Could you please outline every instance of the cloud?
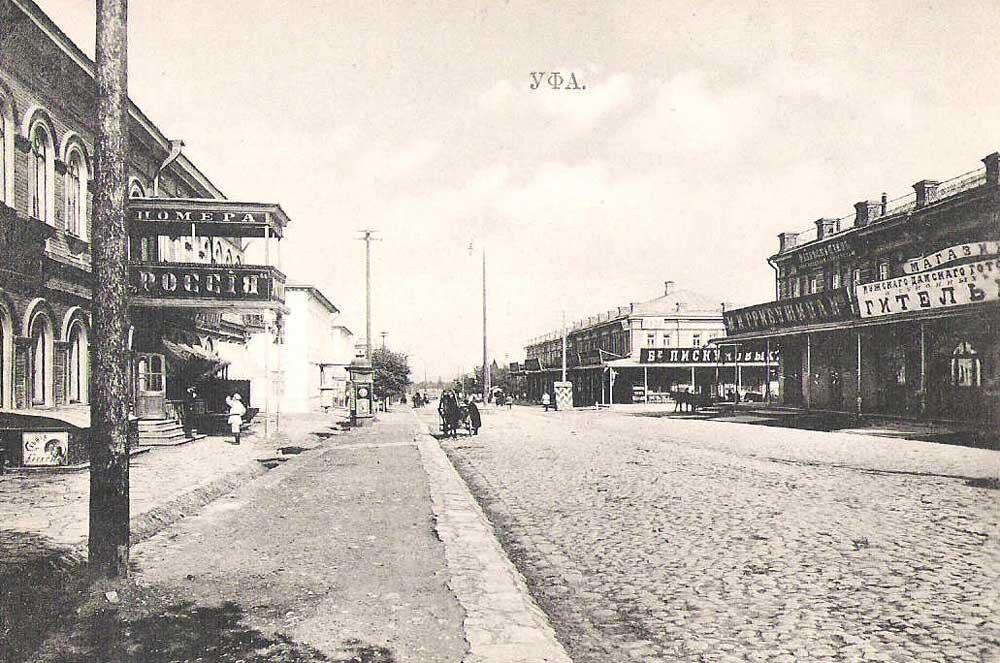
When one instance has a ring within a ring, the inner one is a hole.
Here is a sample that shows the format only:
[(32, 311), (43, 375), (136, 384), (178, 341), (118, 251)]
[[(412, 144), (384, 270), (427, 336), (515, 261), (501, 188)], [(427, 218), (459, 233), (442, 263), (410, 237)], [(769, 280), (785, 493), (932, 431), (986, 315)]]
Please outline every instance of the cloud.
[(705, 72), (690, 69), (663, 83), (651, 105), (628, 124), (622, 134), (625, 141), (638, 149), (660, 153), (689, 153), (738, 146), (755, 138), (766, 130), (776, 111), (775, 101), (761, 87), (746, 83), (728, 84), (711, 80)]
[(415, 175), (435, 158), (440, 148), (439, 144), (424, 138), (415, 138), (402, 145), (395, 145), (385, 141), (375, 141), (362, 152), (355, 165), (355, 174), (361, 179), (367, 178), (387, 182), (399, 181)]

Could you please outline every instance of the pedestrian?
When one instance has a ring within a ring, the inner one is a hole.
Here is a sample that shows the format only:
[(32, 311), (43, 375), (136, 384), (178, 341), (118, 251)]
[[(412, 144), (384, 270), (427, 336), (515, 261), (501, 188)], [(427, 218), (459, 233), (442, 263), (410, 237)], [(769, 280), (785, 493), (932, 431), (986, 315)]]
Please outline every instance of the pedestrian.
[(474, 399), (470, 398), (467, 404), (470, 424), (472, 428), (473, 435), (478, 435), (478, 431), (482, 424), (480, 412), (476, 404)]
[(241, 427), (243, 422), (243, 417), (246, 413), (246, 408), (242, 402), (242, 397), (239, 393), (235, 393), (232, 397), (227, 397), (226, 402), (229, 408), (227, 420), (230, 426), (234, 439), (233, 444), (238, 445), (240, 444)]
[(548, 412), (550, 407), (550, 396), (547, 391), (542, 394), (541, 401), (545, 412)]
[(505, 396), (501, 391), (496, 394), (495, 400), (497, 408), (502, 408), (505, 403)]

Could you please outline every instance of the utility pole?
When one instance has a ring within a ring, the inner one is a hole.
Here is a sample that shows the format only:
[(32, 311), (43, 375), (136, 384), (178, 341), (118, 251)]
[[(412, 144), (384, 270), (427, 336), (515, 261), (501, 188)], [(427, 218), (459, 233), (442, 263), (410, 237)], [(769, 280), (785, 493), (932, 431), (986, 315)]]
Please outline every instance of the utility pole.
[(563, 311), (562, 316), (562, 365), (561, 378), (562, 382), (567, 382), (567, 377), (566, 353), (567, 351), (567, 335), (565, 311)]
[(364, 235), (358, 239), (365, 242), (365, 277), (366, 299), (366, 358), (370, 364), (372, 357), (371, 322), (371, 260), (370, 247), (372, 241), (378, 241), (373, 235), (378, 231), (371, 229), (365, 229), (357, 231)]
[(89, 561), (93, 568), (109, 577), (127, 576), (129, 560), (129, 457), (127, 355), (128, 305), (127, 298), (128, 276), (125, 216), (128, 154), (127, 71), (127, 0), (96, 0), (96, 70), (97, 134), (95, 151), (96, 171), (93, 231), (93, 268), (94, 272), (92, 366), (92, 410), (90, 448)]
[(483, 328), (483, 356), (482, 373), (483, 377), (482, 388), (482, 398), (484, 404), (488, 402), (489, 394), (491, 386), (490, 381), (490, 370), (487, 347), (487, 304), (486, 281), (486, 258), (485, 243), (484, 243), (482, 255), (482, 284)]

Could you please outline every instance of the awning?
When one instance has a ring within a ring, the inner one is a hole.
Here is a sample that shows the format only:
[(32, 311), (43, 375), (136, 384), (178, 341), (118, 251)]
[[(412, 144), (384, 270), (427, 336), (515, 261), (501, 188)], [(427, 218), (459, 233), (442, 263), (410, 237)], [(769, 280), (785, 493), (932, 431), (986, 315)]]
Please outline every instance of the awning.
[(202, 377), (214, 374), (230, 364), (227, 361), (201, 347), (163, 339), (162, 343), (166, 351), (175, 358), (183, 362), (193, 364), (201, 364), (199, 371)]

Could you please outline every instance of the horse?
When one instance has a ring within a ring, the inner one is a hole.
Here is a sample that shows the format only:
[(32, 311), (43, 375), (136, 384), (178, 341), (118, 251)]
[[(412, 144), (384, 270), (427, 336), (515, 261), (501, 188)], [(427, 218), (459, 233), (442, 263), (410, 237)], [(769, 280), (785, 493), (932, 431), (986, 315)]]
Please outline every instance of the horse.
[(675, 403), (675, 412), (684, 411), (684, 406), (687, 406), (689, 412), (696, 412), (698, 408), (710, 405), (711, 401), (710, 396), (694, 392), (682, 391), (670, 391), (671, 398)]
[(457, 438), (457, 432), (462, 423), (464, 416), (455, 396), (451, 393), (442, 395), (439, 407), (439, 413), (441, 417), (441, 427), (445, 437), (452, 437)]

